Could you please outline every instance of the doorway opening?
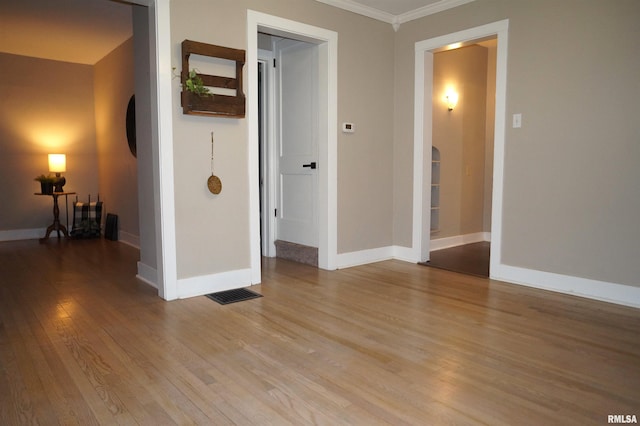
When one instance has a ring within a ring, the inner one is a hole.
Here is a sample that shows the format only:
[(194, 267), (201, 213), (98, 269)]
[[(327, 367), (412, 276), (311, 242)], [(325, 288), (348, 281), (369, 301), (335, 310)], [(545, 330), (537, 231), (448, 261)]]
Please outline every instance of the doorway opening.
[[(317, 231), (318, 267), (330, 270), (336, 269), (337, 247), (337, 92), (337, 33), (320, 28), (249, 10), (247, 14), (248, 48), (247, 52), (248, 72), (248, 99), (257, 99), (261, 88), (259, 70), (268, 70), (268, 60), (260, 57), (259, 33), (278, 39), (292, 40), (312, 45), (317, 53), (317, 74), (318, 94), (315, 104), (317, 108), (317, 128), (314, 132), (317, 140), (317, 159), (302, 162), (299, 166), (314, 172), (317, 176), (317, 206), (314, 210), (317, 217)], [(275, 129), (267, 123), (274, 123), (277, 117), (271, 117), (268, 108), (260, 108), (257, 101), (248, 104), (250, 195), (250, 227), (252, 284), (260, 282), (262, 254), (273, 255), (275, 250), (270, 241), (275, 243), (277, 227), (275, 223), (277, 202), (274, 184), (283, 185), (283, 179), (277, 179), (276, 172), (270, 162), (275, 152)], [(274, 109), (274, 99), (263, 90), (263, 104)], [(276, 77), (268, 77), (269, 71), (262, 75), (262, 81), (271, 81)], [(264, 138), (264, 150), (260, 148), (260, 133)], [(315, 162), (316, 168), (303, 166)], [(261, 114), (264, 126), (259, 123)], [(261, 157), (264, 162), (260, 167)], [(299, 186), (303, 184), (292, 183)]]
[(485, 40), (473, 40), (459, 47), (435, 51), (433, 56), (432, 143), (431, 182), (430, 259), (425, 265), (483, 277), (489, 277), (491, 229), (491, 194), (493, 170), (493, 155), (495, 102), (496, 36)]
[(319, 46), (313, 43), (261, 33), (259, 34), (258, 85), (259, 91), (258, 102), (260, 174), (259, 181), (260, 186), (261, 246), (262, 256), (283, 258), (318, 267), (318, 189), (319, 121), (322, 90), (326, 90), (319, 80)]
[[(432, 167), (434, 140), (434, 115), (435, 103), (440, 97), (445, 98), (445, 94), (435, 93), (434, 55), (438, 52), (495, 38), (497, 43), (495, 55), (495, 99), (493, 127), (493, 167), (492, 176), (490, 225), (491, 237), (491, 251), (489, 265), (489, 276), (493, 276), (501, 261), (502, 202), (503, 182), (506, 87), (506, 75), (508, 19), (416, 43), (415, 71), (414, 172), (413, 248), (415, 255), (421, 263), (429, 262), (431, 257), (432, 243), (431, 227), (432, 223)], [(449, 106), (445, 106), (445, 113), (455, 112), (456, 105), (451, 111)], [(444, 220), (442, 212), (438, 212), (440, 221)], [(463, 161), (462, 169), (466, 176), (467, 171)], [(441, 154), (439, 163), (446, 161)], [(440, 185), (442, 185), (442, 176), (440, 176)], [(443, 108), (440, 103), (436, 108)], [(440, 99), (442, 104), (446, 99)]]

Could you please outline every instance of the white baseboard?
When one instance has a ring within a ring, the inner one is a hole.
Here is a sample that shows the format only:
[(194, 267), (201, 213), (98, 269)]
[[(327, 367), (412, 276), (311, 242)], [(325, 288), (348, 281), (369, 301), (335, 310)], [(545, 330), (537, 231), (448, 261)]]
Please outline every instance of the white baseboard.
[[(29, 229), (7, 230), (0, 231), (0, 241), (12, 241), (23, 240), (36, 239), (43, 238), (46, 233), (46, 228), (37, 228), (35, 229)], [(50, 235), (57, 236), (55, 231)]]
[(138, 272), (136, 277), (147, 284), (157, 289), (158, 288), (157, 281), (158, 283), (157, 274), (157, 270), (141, 262), (137, 262), (137, 268)]
[(236, 270), (213, 274), (181, 279), (178, 280), (178, 298), (186, 298), (204, 295), (206, 294), (238, 288), (246, 287), (251, 285), (251, 269)]
[(394, 254), (392, 246), (378, 248), (340, 254), (337, 255), (337, 268), (341, 269), (366, 264), (392, 259)]
[(492, 273), (491, 279), (498, 280), (520, 285), (563, 293), (632, 307), (640, 308), (640, 287), (636, 287), (614, 283), (600, 281), (577, 277), (529, 269), (500, 264)]
[(138, 249), (140, 248), (140, 240), (139, 236), (120, 230), (118, 233), (118, 240), (121, 242), (131, 246)]
[(412, 248), (399, 246), (392, 246), (393, 252), (393, 258), (399, 260), (411, 263), (418, 263), (419, 261), (414, 250)]
[(398, 246), (388, 246), (378, 248), (340, 254), (338, 255), (337, 262), (337, 268), (340, 269), (372, 263), (387, 260), (394, 259), (412, 263), (416, 263), (414, 252), (411, 248)]
[[(498, 280), (513, 284), (520, 285), (588, 298), (633, 307), (640, 308), (640, 287), (636, 287), (614, 283), (592, 280), (583, 278), (540, 271), (500, 264), (492, 273), (491, 279)], [(352, 267), (392, 259), (415, 263), (413, 249), (406, 247), (392, 246), (339, 254), (337, 260), (338, 269)], [(478, 233), (444, 239), (442, 248), (482, 241), (490, 241), (490, 233)]]
[(477, 243), (475, 242), (491, 241), (491, 232), (479, 232), (475, 233), (462, 235), (437, 239), (432, 239), (430, 242), (430, 251), (434, 251), (458, 246), (466, 244)]

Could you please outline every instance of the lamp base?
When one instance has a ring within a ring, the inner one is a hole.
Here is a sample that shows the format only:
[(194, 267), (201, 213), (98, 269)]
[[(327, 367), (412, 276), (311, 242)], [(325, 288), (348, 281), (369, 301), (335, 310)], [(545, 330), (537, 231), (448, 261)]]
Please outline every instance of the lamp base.
[(64, 192), (62, 187), (66, 184), (66, 180), (64, 177), (60, 176), (60, 173), (56, 173), (56, 177), (53, 184), (54, 186), (53, 192)]

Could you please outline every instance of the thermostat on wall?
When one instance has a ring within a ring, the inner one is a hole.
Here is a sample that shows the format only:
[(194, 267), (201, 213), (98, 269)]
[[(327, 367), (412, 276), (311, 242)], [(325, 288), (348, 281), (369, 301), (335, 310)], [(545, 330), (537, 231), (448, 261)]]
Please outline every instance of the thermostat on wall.
[(354, 133), (355, 131), (355, 127), (353, 123), (349, 123), (345, 122), (343, 123), (342, 124), (342, 131), (345, 133)]

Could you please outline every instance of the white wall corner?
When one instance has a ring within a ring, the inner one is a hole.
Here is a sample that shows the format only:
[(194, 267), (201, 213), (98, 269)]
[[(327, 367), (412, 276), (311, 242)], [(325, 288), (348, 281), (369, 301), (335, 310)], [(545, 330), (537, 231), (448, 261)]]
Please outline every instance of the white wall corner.
[(119, 231), (118, 234), (118, 240), (123, 243), (138, 249), (140, 249), (140, 240), (139, 236), (129, 233), (125, 231)]
[(158, 282), (157, 275), (157, 270), (141, 262), (137, 262), (137, 268), (138, 272), (136, 277), (147, 284), (157, 289), (158, 287), (157, 280)]
[(393, 258), (399, 260), (411, 263), (416, 263), (420, 262), (419, 255), (413, 248), (408, 247), (396, 246), (392, 247)]
[(500, 264), (492, 274), (490, 279), (499, 280), (520, 285), (563, 293), (606, 302), (633, 307), (640, 308), (640, 287), (636, 287), (614, 283), (600, 281), (577, 277), (529, 269)]
[(338, 269), (342, 269), (357, 266), (393, 259), (412, 263), (416, 263), (419, 261), (416, 257), (415, 250), (409, 247), (393, 246), (387, 246), (378, 248), (364, 250), (339, 254), (337, 262)]
[(352, 252), (339, 254), (337, 256), (337, 268), (340, 269), (372, 263), (392, 259), (394, 254), (392, 245), (391, 246), (383, 247)]
[(178, 298), (186, 298), (204, 295), (211, 293), (245, 287), (251, 285), (252, 275), (251, 267), (246, 269), (236, 270), (213, 274), (180, 279), (178, 281)]

